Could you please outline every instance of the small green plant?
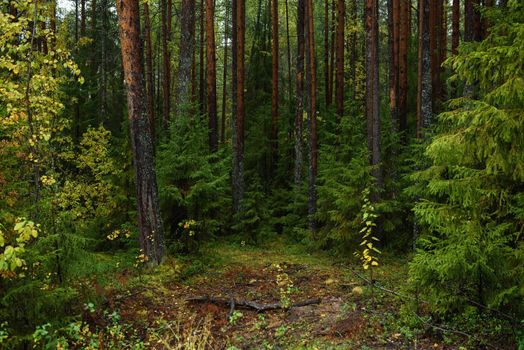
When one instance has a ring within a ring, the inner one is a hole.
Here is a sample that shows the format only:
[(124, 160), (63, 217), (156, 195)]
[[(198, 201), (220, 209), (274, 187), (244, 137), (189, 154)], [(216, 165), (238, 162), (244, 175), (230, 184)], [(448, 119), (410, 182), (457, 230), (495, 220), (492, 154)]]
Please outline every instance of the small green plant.
[[(370, 275), (371, 287), (373, 294), (373, 268), (379, 266), (378, 255), (382, 253), (374, 246), (374, 242), (378, 242), (379, 238), (375, 237), (373, 232), (376, 225), (375, 221), (379, 217), (376, 213), (375, 208), (369, 199), (370, 195), (370, 191), (367, 187), (362, 194), (362, 199), (363, 203), (361, 213), (362, 211), (362, 228), (359, 233), (362, 234), (362, 240), (360, 244), (362, 251), (355, 251), (354, 255), (361, 260), (364, 270), (368, 270)], [(374, 297), (372, 294), (372, 298), (374, 301)]]
[(259, 313), (257, 322), (255, 324), (255, 329), (259, 330), (261, 329), (265, 329), (267, 326), (267, 321), (264, 315)]
[(276, 281), (278, 288), (281, 306), (286, 309), (290, 307), (292, 303), (291, 296), (294, 290), (293, 282), (288, 274), (284, 271), (284, 267), (279, 264), (273, 264), (272, 266), (276, 271), (277, 273), (276, 277)]
[(229, 323), (232, 325), (236, 325), (239, 319), (240, 319), (244, 316), (243, 315), (240, 311), (235, 310), (229, 317)]
[(281, 326), (277, 328), (275, 332), (275, 336), (276, 338), (280, 338), (284, 336), (287, 332), (288, 328), (286, 327), (288, 326), (282, 325)]

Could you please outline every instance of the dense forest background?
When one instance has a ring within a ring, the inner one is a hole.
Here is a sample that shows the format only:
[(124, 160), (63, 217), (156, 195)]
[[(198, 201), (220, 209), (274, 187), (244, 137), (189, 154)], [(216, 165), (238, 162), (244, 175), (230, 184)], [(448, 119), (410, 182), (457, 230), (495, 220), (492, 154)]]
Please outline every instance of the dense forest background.
[[(324, 254), (360, 270), (367, 281), (370, 300), (375, 300), (381, 274), (400, 263), (405, 274), (394, 286), (398, 308), (396, 327), (407, 344), (429, 329), (453, 343), (478, 348), (524, 348), (524, 243), (524, 2), (517, 0), (200, 0), (76, 0), (65, 7), (54, 0), (1, 0), (0, 23), (0, 343), (7, 348), (140, 348), (153, 331), (135, 333), (119, 318), (104, 290), (121, 275), (132, 275), (137, 288), (148, 288), (146, 281), (173, 269), (184, 278), (213, 264), (208, 246), (225, 244), (256, 249), (278, 241), (286, 247), (300, 247), (302, 255)], [(289, 309), (289, 293), (280, 288), (280, 306)]]

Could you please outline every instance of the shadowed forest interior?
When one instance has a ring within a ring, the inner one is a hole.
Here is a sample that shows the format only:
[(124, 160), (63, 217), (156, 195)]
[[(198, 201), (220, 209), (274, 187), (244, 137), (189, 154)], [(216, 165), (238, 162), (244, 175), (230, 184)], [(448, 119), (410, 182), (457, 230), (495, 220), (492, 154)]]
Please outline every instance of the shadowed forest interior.
[(524, 349), (524, 2), (517, 0), (0, 0), (0, 349)]

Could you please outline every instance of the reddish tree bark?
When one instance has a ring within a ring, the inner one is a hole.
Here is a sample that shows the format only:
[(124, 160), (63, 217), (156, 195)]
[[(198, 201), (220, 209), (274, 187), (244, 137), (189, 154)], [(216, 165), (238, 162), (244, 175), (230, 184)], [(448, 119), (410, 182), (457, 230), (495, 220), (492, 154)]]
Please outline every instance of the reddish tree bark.
[[(330, 87), (329, 86), (330, 82), (329, 73), (330, 69), (329, 60), (329, 46), (330, 48), (329, 41), (329, 0), (324, 0), (324, 73), (325, 95), (325, 103), (328, 107), (331, 103)], [(334, 21), (334, 18), (331, 19)]]
[(207, 81), (207, 107), (208, 117), (209, 139), (209, 147), (212, 152), (216, 152), (218, 149), (218, 125), (217, 112), (216, 89), (216, 64), (215, 45), (214, 22), (214, 0), (206, 0), (206, 7), (205, 11), (206, 17), (206, 59)]
[(222, 144), (226, 143), (225, 142), (226, 114), (227, 94), (227, 82), (228, 60), (228, 54), (229, 32), (229, 7), (226, 2), (225, 22), (224, 29), (224, 36), (225, 40), (224, 49), (223, 77), (222, 94), (222, 104), (221, 109), (222, 107), (221, 124), (221, 135), (220, 139)]
[(278, 0), (271, 0), (271, 11), (272, 33), (272, 79), (271, 120), (271, 135), (270, 139), (271, 145), (271, 165), (270, 174), (274, 176), (276, 169), (278, 150), (278, 124), (279, 102), (279, 86), (278, 82), (279, 76), (279, 39), (278, 6)]
[(145, 106), (145, 91), (142, 55), (142, 47), (140, 39), (140, 18), (138, 0), (116, 0), (124, 76), (126, 85), (129, 120), (135, 175), (139, 236), (141, 251), (147, 259), (148, 263), (155, 265), (161, 263), (164, 254), (163, 229), (160, 213), (154, 164), (154, 149), (150, 131), (149, 122)]
[(309, 105), (308, 112), (309, 140), (309, 196), (308, 203), (309, 225), (311, 231), (316, 233), (317, 227), (315, 217), (317, 206), (316, 201), (317, 197), (316, 190), (317, 164), (317, 119), (316, 114), (317, 92), (315, 52), (314, 27), (313, 14), (313, 0), (306, 0), (306, 17), (307, 39), (307, 64)]
[[(372, 166), (372, 173), (378, 190), (382, 187), (382, 171), (380, 165), (381, 160), (380, 149), (380, 129), (379, 106), (379, 68), (378, 45), (378, 0), (365, 0), (365, 32), (366, 54), (366, 108), (367, 126), (368, 146), (370, 157), (370, 163)], [(378, 194), (375, 193), (373, 200), (378, 200)]]
[(407, 105), (408, 83), (408, 54), (409, 40), (411, 28), (410, 23), (410, 7), (411, 5), (409, 0), (400, 0), (400, 26), (398, 30), (399, 37), (398, 58), (398, 115), (400, 131), (405, 132), (407, 129)]
[(205, 13), (204, 0), (201, 0), (200, 5), (201, 12), (200, 15), (200, 39), (199, 54), (200, 52), (199, 59), (199, 109), (202, 116), (205, 112), (205, 90), (204, 71), (205, 67), (204, 63), (205, 61), (204, 36), (205, 30), (204, 23)]
[(191, 88), (192, 76), (192, 68), (195, 48), (194, 47), (195, 41), (194, 37), (195, 15), (195, 4), (194, 0), (183, 0), (181, 4), (180, 21), (180, 32), (179, 55), (178, 72), (177, 77), (176, 104), (175, 108), (177, 117), (187, 117), (192, 111), (192, 92)]
[(391, 117), (392, 118), (394, 127), (397, 128), (399, 123), (398, 116), (398, 100), (399, 78), (399, 39), (400, 17), (400, 0), (389, 0), (389, 43), (390, 56), (389, 87), (389, 101)]
[(337, 0), (337, 15), (336, 44), (336, 65), (335, 86), (335, 90), (336, 112), (338, 116), (339, 120), (343, 117), (344, 111), (344, 39), (345, 17), (345, 5), (344, 0)]

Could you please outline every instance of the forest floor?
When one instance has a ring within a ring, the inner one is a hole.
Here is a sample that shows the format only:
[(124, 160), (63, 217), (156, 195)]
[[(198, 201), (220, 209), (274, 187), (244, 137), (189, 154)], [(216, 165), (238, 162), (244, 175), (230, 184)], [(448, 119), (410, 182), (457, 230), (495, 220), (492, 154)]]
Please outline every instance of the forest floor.
[[(144, 272), (139, 276), (128, 276), (125, 272), (115, 277), (115, 289), (109, 286), (104, 289), (107, 309), (117, 311), (122, 319), (147, 340), (151, 348), (160, 349), (363, 349), (471, 349), (460, 346), (468, 341), (465, 336), (445, 337), (428, 327), (422, 332), (412, 332), (400, 318), (402, 300), (391, 291), (398, 291), (407, 279), (407, 265), (405, 261), (384, 256), (381, 266), (375, 269), (375, 279), (382, 289), (371, 288), (364, 279), (369, 276), (353, 258), (344, 262), (327, 255), (307, 253), (301, 246), (289, 246), (280, 240), (262, 248), (255, 248), (241, 243), (213, 244), (203, 247), (202, 259), (170, 259), (153, 273)], [(282, 300), (294, 303), (315, 299), (320, 299), (319, 303), (298, 307), (260, 312), (238, 306), (242, 300), (260, 303), (277, 303)], [(222, 299), (223, 303), (196, 301), (188, 299), (207, 296)], [(91, 322), (100, 323), (96, 315), (90, 315)], [(228, 301), (232, 298), (237, 302), (233, 309)]]

